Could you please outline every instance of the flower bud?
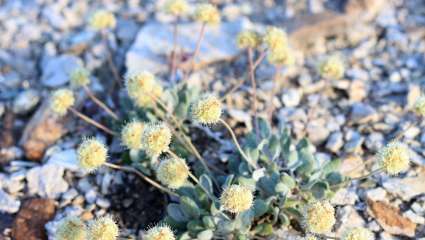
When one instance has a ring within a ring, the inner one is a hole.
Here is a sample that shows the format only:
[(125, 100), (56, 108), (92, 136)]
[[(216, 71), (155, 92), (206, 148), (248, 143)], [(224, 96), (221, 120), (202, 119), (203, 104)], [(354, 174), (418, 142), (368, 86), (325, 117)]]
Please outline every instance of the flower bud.
[(148, 240), (175, 240), (175, 237), (173, 232), (170, 227), (166, 225), (161, 225), (163, 226), (157, 226), (152, 228), (148, 230), (143, 239)]
[(253, 195), (252, 191), (248, 188), (244, 186), (240, 185), (234, 185), (236, 184), (232, 185), (231, 185), (224, 190), (221, 196), (220, 201), (224, 209), (232, 213), (239, 213), (247, 210), (251, 208), (253, 204)]
[(50, 108), (54, 113), (60, 116), (64, 116), (72, 105), (74, 105), (75, 101), (74, 95), (72, 91), (68, 89), (60, 89), (55, 91), (52, 95), (51, 99)]
[(252, 48), (253, 49), (259, 47), (261, 44), (261, 38), (259, 34), (253, 31), (244, 31), (240, 33), (239, 33), (237, 37), (237, 46), (242, 49)]
[(372, 232), (365, 228), (361, 227), (358, 227), (350, 229), (344, 233), (341, 239), (344, 240), (375, 240), (374, 235)]
[(186, 0), (168, 0), (165, 4), (165, 6), (164, 7), (166, 12), (175, 16), (181, 16), (187, 13), (189, 9), (189, 6)]
[(126, 78), (126, 87), (129, 97), (134, 101), (137, 106), (142, 107), (146, 107), (153, 104), (155, 98), (159, 98), (162, 94), (162, 88), (160, 84), (156, 81), (154, 75), (146, 71), (137, 72), (128, 74)]
[(274, 49), (283, 48), (287, 48), (288, 46), (288, 39), (287, 35), (285, 31), (279, 28), (275, 27), (269, 27), (267, 30), (263, 40), (269, 50), (273, 51)]
[(137, 121), (134, 121), (127, 123), (123, 128), (121, 132), (121, 138), (124, 145), (129, 149), (138, 150), (142, 148), (142, 136), (144, 128), (144, 124), (141, 122)]
[(88, 171), (92, 171), (96, 169), (106, 162), (107, 156), (107, 149), (105, 145), (98, 140), (94, 138), (86, 138), (88, 139), (84, 139), (82, 143), (79, 147), (77, 151), (77, 155), (79, 164), (81, 168)]
[(149, 155), (153, 156), (157, 156), (164, 152), (168, 151), (172, 136), (171, 131), (168, 126), (164, 123), (157, 124), (150, 124), (146, 126), (142, 135), (142, 147)]
[(378, 156), (380, 165), (385, 172), (389, 174), (394, 175), (407, 170), (409, 166), (410, 158), (409, 148), (406, 145), (399, 142), (391, 142), (379, 152)]
[(55, 238), (58, 240), (86, 240), (87, 238), (87, 228), (83, 221), (77, 217), (67, 217), (63, 219), (62, 219), (59, 224), (57, 228), (57, 230), (55, 234)]
[(335, 215), (333, 206), (329, 202), (325, 201), (319, 201), (314, 203), (307, 206), (304, 218), (305, 222), (304, 222), (306, 229), (310, 232), (320, 234), (325, 234), (331, 231), (333, 226), (335, 223)]
[(104, 216), (106, 217), (102, 217), (98, 218), (92, 222), (89, 226), (89, 239), (92, 240), (116, 240), (118, 237), (119, 233), (119, 229), (117, 225), (113, 219), (109, 216)]
[(71, 72), (70, 77), (70, 82), (72, 87), (75, 88), (86, 86), (90, 83), (90, 75), (89, 71), (82, 67), (81, 68), (77, 68)]
[(295, 58), (293, 52), (287, 47), (281, 47), (273, 49), (269, 52), (268, 59), (269, 62), (274, 65), (281, 65), (279, 66), (286, 65), (290, 65), (294, 64), (295, 60)]
[(219, 23), (220, 21), (220, 14), (218, 10), (214, 5), (208, 4), (200, 4), (196, 9), (194, 18), (196, 21), (208, 24), (214, 25)]
[(319, 70), (320, 74), (323, 78), (334, 79), (339, 79), (343, 77), (345, 69), (344, 65), (341, 59), (337, 56), (331, 56), (322, 62), (319, 66)]
[(89, 21), (90, 26), (94, 29), (97, 30), (110, 29), (115, 28), (116, 24), (116, 20), (114, 15), (110, 12), (105, 10), (98, 10), (92, 15)]
[(172, 189), (177, 189), (185, 184), (189, 175), (189, 168), (186, 163), (184, 159), (178, 158), (170, 158), (161, 161), (156, 171), (157, 177), (159, 181), (168, 187)]
[(193, 119), (198, 122), (204, 124), (213, 124), (218, 122), (221, 116), (222, 112), (222, 105), (219, 99), (216, 97), (212, 95), (205, 95), (195, 102), (192, 106), (191, 111)]

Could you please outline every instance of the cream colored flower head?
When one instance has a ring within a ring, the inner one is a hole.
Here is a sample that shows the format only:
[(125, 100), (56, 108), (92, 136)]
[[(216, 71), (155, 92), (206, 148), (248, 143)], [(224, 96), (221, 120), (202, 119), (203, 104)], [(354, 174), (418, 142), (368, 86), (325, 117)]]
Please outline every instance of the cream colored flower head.
[(156, 226), (148, 230), (144, 236), (143, 240), (175, 240), (175, 237), (173, 232), (169, 226), (165, 225), (160, 225), (162, 226)]
[(83, 140), (77, 151), (77, 155), (79, 164), (81, 168), (88, 171), (92, 171), (96, 169), (105, 163), (107, 158), (107, 149), (105, 145), (95, 138), (88, 138)]
[(410, 158), (409, 148), (405, 144), (398, 142), (391, 142), (379, 152), (378, 156), (379, 160), (380, 166), (387, 174), (395, 175), (401, 172), (405, 171), (409, 168)]
[(96, 30), (111, 29), (115, 28), (116, 24), (116, 20), (114, 14), (108, 11), (104, 10), (98, 10), (92, 15), (89, 21), (90, 27), (91, 27)]
[(425, 96), (422, 96), (418, 98), (415, 102), (414, 107), (414, 111), (419, 115), (423, 117), (425, 116)]
[(67, 113), (68, 109), (74, 105), (75, 101), (74, 95), (72, 91), (68, 89), (60, 89), (55, 91), (54, 91), (52, 95), (50, 105), (50, 109), (56, 114), (60, 116), (64, 116)]
[(309, 232), (320, 234), (325, 234), (331, 231), (334, 224), (336, 220), (335, 217), (335, 212), (333, 206), (327, 201), (318, 201), (307, 206), (304, 215), (304, 223), (307, 230)]
[(310, 234), (308, 235), (303, 239), (308, 240), (318, 240), (317, 237), (316, 237), (313, 235)]
[(156, 98), (159, 98), (162, 94), (163, 90), (161, 85), (156, 81), (154, 75), (149, 72), (145, 71), (140, 71), (142, 72), (137, 72), (128, 74), (126, 78), (126, 86), (127, 92), (130, 98), (134, 101), (137, 106), (141, 107), (145, 107), (149, 106), (153, 104)]
[(168, 151), (171, 140), (172, 134), (170, 128), (164, 123), (158, 123), (156, 124), (150, 124), (147, 126), (145, 128), (142, 135), (142, 147), (149, 155), (153, 156), (157, 156), (164, 152)]
[(344, 240), (374, 240), (375, 238), (373, 233), (369, 230), (365, 228), (361, 227), (358, 227), (350, 229), (344, 233), (341, 239)]
[(262, 42), (261, 36), (256, 32), (255, 31), (247, 30), (238, 34), (237, 39), (237, 46), (242, 49), (247, 49), (249, 48), (254, 49), (260, 46)]
[(184, 15), (188, 12), (189, 8), (189, 5), (187, 1), (185, 0), (167, 0), (165, 4), (164, 8), (166, 12), (175, 16), (180, 16)]
[(72, 71), (70, 75), (70, 82), (72, 87), (75, 88), (86, 86), (90, 83), (90, 74), (88, 70), (82, 67), (79, 67)]
[(333, 79), (339, 79), (343, 77), (345, 69), (344, 64), (342, 60), (339, 56), (334, 55), (334, 56), (329, 57), (319, 64), (319, 71), (320, 75), (324, 78)]
[(142, 136), (144, 128), (144, 124), (142, 122), (136, 121), (131, 121), (124, 126), (121, 132), (121, 138), (123, 143), (128, 149), (139, 150), (142, 148)]
[(104, 216), (106, 217), (102, 217), (98, 218), (92, 222), (89, 226), (89, 240), (114, 240), (118, 239), (119, 233), (119, 229), (117, 225), (113, 219), (109, 216)]
[(191, 109), (191, 113), (194, 120), (200, 123), (205, 124), (213, 124), (218, 122), (221, 116), (222, 112), (222, 104), (220, 100), (216, 97), (213, 95), (204, 95), (192, 105)]
[(272, 51), (273, 50), (279, 48), (287, 48), (288, 46), (288, 38), (286, 32), (282, 29), (275, 27), (269, 27), (266, 32), (265, 37), (264, 35), (263, 41), (266, 45), (268, 49)]
[(290, 48), (286, 47), (279, 47), (281, 48), (276, 48), (270, 51), (268, 55), (268, 60), (271, 64), (275, 65), (284, 66), (293, 65), (295, 61), (295, 57), (293, 52)]
[(220, 13), (219, 11), (214, 5), (206, 3), (207, 4), (201, 4), (196, 8), (194, 18), (196, 21), (212, 25), (218, 24), (220, 21)]
[(71, 216), (73, 217), (67, 217), (61, 220), (57, 228), (57, 230), (55, 234), (55, 239), (58, 240), (86, 240), (87, 238), (87, 228), (83, 221), (80, 218)]
[(161, 161), (156, 171), (157, 177), (159, 181), (168, 187), (172, 189), (177, 189), (185, 184), (189, 175), (189, 168), (187, 165), (185, 160), (180, 158), (170, 158)]
[(226, 188), (222, 193), (220, 200), (220, 202), (223, 208), (228, 211), (232, 213), (240, 213), (245, 211), (251, 208), (253, 204), (254, 197), (252, 191), (248, 188), (244, 186), (240, 185), (233, 184)]

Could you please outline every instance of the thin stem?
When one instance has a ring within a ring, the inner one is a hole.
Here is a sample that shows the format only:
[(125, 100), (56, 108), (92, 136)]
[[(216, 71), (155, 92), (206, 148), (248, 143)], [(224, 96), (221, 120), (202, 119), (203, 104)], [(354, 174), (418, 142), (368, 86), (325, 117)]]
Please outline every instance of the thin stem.
[(198, 56), (200, 49), (201, 43), (205, 33), (206, 23), (203, 23), (201, 27), (201, 28), (198, 39), (196, 43), (196, 45), (194, 53), (192, 57), (191, 64), (191, 71), (193, 71), (195, 67), (195, 61), (197, 56)]
[(257, 90), (255, 75), (255, 71), (253, 63), (253, 49), (248, 47), (249, 70), (249, 74), (251, 82), (252, 88), (252, 102), (253, 100), (252, 109), (252, 114), (254, 118), (254, 126), (257, 142), (259, 138), (259, 127), (257, 113), (257, 93), (256, 88)]
[(179, 159), (180, 157), (175, 153), (169, 149), (167, 152), (168, 153), (173, 157)]
[(121, 77), (120, 76), (116, 66), (112, 58), (112, 50), (108, 42), (106, 31), (101, 33), (102, 37), (103, 41), (104, 41), (108, 51), (107, 52), (107, 60), (108, 64), (111, 69), (112, 73), (116, 83), (120, 86), (122, 85)]
[(178, 26), (178, 17), (175, 22), (173, 24), (173, 47), (171, 55), (171, 82), (174, 82), (177, 68), (177, 62), (176, 64), (177, 56), (177, 52)]
[(250, 158), (245, 154), (240, 145), (232, 129), (223, 119), (219, 119), (219, 120), (227, 129), (231, 135), (232, 138), (238, 150), (242, 156), (248, 163), (249, 164), (255, 169), (257, 168), (256, 164), (252, 162)]
[(92, 100), (92, 101), (104, 110), (112, 117), (116, 120), (118, 121), (119, 119), (119, 117), (108, 107), (100, 100), (99, 100), (87, 86), (83, 86), (83, 88), (86, 93)]
[(274, 76), (273, 79), (272, 93), (270, 94), (269, 107), (267, 111), (269, 120), (271, 121), (273, 116), (274, 108), (273, 100), (277, 92), (278, 88), (278, 80), (280, 75), (281, 67), (282, 66), (276, 66), (276, 71)]
[(107, 127), (99, 123), (85, 115), (81, 113), (75, 109), (71, 107), (68, 109), (74, 114), (80, 118), (88, 123), (89, 123), (98, 128), (109, 134), (114, 136), (118, 134)]
[(104, 163), (104, 165), (110, 168), (115, 169), (133, 173), (137, 175), (147, 182), (151, 184), (153, 186), (164, 192), (174, 196), (177, 196), (178, 198), (178, 194), (164, 187), (160, 184), (157, 182), (146, 176), (142, 173), (136, 169), (132, 167), (125, 166), (121, 166), (110, 163)]
[(263, 50), (262, 50), (259, 56), (256, 61), (255, 61), (253, 65), (253, 69), (256, 69), (262, 61), (266, 56), (267, 54), (267, 50), (265, 49)]
[(372, 176), (382, 171), (382, 168), (377, 168), (379, 169), (374, 170), (363, 176), (352, 178), (350, 178), (340, 183), (333, 186), (331, 187), (335, 188), (336, 187), (345, 186), (345, 184), (350, 183), (353, 181), (358, 180), (358, 181), (363, 180)]

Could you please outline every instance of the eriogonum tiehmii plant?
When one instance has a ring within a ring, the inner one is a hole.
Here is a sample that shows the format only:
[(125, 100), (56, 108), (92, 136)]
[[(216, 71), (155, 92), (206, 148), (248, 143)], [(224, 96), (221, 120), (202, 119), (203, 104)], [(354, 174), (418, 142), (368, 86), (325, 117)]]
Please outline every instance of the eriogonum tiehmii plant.
[[(199, 4), (195, 10), (193, 18), (202, 25), (195, 48), (188, 58), (193, 63), (188, 69), (183, 67), (185, 62), (172, 58), (171, 75), (180, 69), (184, 73), (180, 83), (167, 85), (161, 75), (156, 76), (148, 71), (141, 69), (126, 74), (124, 85), (126, 96), (120, 97), (119, 110), (112, 110), (90, 91), (90, 73), (82, 68), (77, 69), (69, 76), (73, 91), (66, 88), (54, 91), (50, 104), (50, 110), (60, 118), (70, 112), (111, 136), (104, 142), (94, 138), (85, 138), (77, 149), (78, 163), (82, 169), (92, 172), (102, 166), (135, 174), (170, 197), (164, 219), (143, 234), (143, 239), (151, 240), (198, 239), (263, 239), (273, 235), (276, 229), (302, 227), (302, 234), (308, 239), (321, 239), (331, 235), (336, 221), (335, 210), (329, 201), (337, 190), (355, 181), (359, 181), (378, 173), (395, 175), (406, 171), (410, 165), (409, 147), (402, 142), (402, 134), (391, 141), (376, 154), (374, 170), (358, 178), (347, 178), (339, 172), (340, 160), (334, 159), (323, 162), (316, 159), (316, 149), (306, 138), (293, 140), (289, 127), (282, 125), (274, 126), (273, 102), (281, 81), (281, 69), (296, 64), (295, 50), (291, 46), (287, 35), (283, 29), (272, 27), (256, 32), (249, 30), (242, 31), (235, 40), (239, 48), (247, 53), (248, 58), (246, 76), (252, 83), (252, 95), (253, 129), (242, 135), (235, 134), (226, 113), (226, 107), (218, 93), (211, 93), (188, 85), (185, 81), (194, 70), (193, 66), (200, 51), (201, 43), (207, 25), (220, 23), (220, 12), (217, 6), (210, 4)], [(103, 217), (86, 224), (77, 218), (64, 218), (56, 234), (58, 239), (82, 239), (111, 240), (118, 239), (119, 229), (111, 217)], [(265, 59), (275, 67), (275, 74), (266, 118), (257, 116), (256, 69)], [(195, 136), (200, 136), (198, 128), (209, 132), (208, 137), (212, 131), (223, 131), (220, 135), (233, 143), (233, 150), (225, 163), (213, 164), (217, 154), (211, 154), (211, 146), (202, 146)], [(93, 102), (113, 118), (106, 126), (77, 110), (73, 92), (83, 90)], [(320, 63), (318, 73), (321, 77), (336, 80), (344, 76), (344, 64), (339, 58), (331, 57)], [(116, 18), (109, 12), (100, 12), (93, 15), (90, 26), (100, 31), (114, 28)], [(179, 18), (188, 12), (189, 5), (185, 0), (165, 1), (164, 11)], [(341, 236), (343, 240), (368, 240), (374, 238), (368, 229), (352, 228)], [(122, 147), (122, 159), (113, 154), (109, 157), (107, 143), (120, 140)], [(420, 116), (425, 115), (425, 100), (421, 96), (412, 109)]]

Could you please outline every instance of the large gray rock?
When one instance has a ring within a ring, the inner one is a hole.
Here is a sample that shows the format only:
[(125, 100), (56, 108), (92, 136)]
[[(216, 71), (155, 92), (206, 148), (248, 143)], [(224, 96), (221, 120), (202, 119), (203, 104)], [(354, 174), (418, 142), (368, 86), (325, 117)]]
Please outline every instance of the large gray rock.
[(392, 178), (388, 180), (383, 183), (383, 187), (389, 192), (400, 197), (401, 198), (406, 201), (409, 201), (414, 197), (425, 193), (425, 174), (421, 172), (422, 173), (417, 176), (411, 177), (407, 177), (402, 179), (398, 178)]
[(69, 81), (69, 76), (72, 71), (81, 65), (81, 60), (73, 55), (59, 55), (61, 56), (52, 57), (46, 60), (47, 61), (43, 64), (42, 73), (42, 79), (41, 77), (42, 84), (48, 87), (58, 87), (63, 85)]
[(69, 186), (67, 182), (63, 178), (64, 168), (58, 165), (54, 164), (46, 164), (42, 166), (35, 167), (28, 171), (26, 178), (28, 183), (29, 193), (32, 194), (36, 194), (42, 197), (54, 199), (58, 198), (61, 194), (67, 191)]
[[(166, 71), (168, 67), (167, 62), (167, 56), (171, 53), (173, 46), (173, 28), (171, 24), (155, 22), (150, 22), (143, 26), (139, 32), (134, 43), (129, 50), (126, 56), (126, 65), (129, 72), (145, 69), (155, 73)], [(236, 56), (239, 52), (235, 42), (236, 37), (239, 32), (250, 25), (249, 20), (243, 18), (238, 20), (230, 22), (222, 22), (220, 25), (212, 27), (208, 26), (205, 31), (205, 35), (201, 45), (198, 61), (198, 65), (201, 66), (218, 61), (230, 59)], [(197, 23), (179, 24), (178, 45), (186, 52), (192, 52), (195, 48), (201, 25)]]

